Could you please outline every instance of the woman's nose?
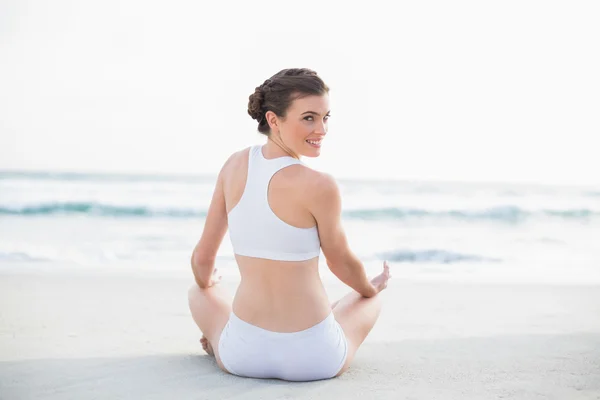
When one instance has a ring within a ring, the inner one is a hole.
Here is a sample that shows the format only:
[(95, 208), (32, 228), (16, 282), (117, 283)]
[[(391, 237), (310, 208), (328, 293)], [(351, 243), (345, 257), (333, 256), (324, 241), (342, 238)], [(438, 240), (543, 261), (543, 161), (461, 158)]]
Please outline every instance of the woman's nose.
[(316, 133), (317, 133), (325, 135), (327, 132), (327, 123), (325, 122), (321, 122), (316, 128), (315, 134)]

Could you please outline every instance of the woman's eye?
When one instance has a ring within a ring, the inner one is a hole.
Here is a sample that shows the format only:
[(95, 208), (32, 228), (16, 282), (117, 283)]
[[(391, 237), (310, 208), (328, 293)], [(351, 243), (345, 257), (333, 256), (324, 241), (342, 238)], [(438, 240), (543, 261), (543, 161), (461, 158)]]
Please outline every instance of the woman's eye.
[[(303, 119), (307, 120), (312, 121), (313, 119), (313, 117), (312, 116), (308, 116)], [(327, 114), (324, 118), (324, 120), (328, 120), (330, 116), (328, 115)], [(310, 117), (310, 120), (309, 119)]]

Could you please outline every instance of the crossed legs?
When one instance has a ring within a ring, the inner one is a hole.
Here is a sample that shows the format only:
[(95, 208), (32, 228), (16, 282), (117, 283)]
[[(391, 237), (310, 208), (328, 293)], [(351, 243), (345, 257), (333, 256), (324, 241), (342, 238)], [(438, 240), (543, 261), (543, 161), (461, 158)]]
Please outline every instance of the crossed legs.
[[(380, 294), (370, 298), (365, 298), (353, 291), (334, 303), (332, 307), (335, 318), (341, 326), (345, 334), (348, 344), (348, 350), (346, 362), (337, 376), (345, 372), (349, 367), (358, 349), (372, 329), (379, 316), (381, 308)], [(227, 372), (220, 359), (218, 351), (218, 345), (221, 333), (227, 322), (231, 311), (231, 305), (229, 300), (220, 285), (215, 285), (203, 290), (195, 284), (188, 291), (190, 310), (194, 320), (207, 341), (207, 346), (211, 347), (220, 368)]]

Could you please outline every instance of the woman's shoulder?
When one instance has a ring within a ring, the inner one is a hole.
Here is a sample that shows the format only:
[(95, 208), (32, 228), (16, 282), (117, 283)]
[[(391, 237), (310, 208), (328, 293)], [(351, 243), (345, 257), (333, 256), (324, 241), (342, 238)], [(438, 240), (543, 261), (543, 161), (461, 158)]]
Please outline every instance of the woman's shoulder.
[(311, 198), (334, 195), (337, 196), (339, 189), (336, 179), (329, 173), (313, 169), (303, 165), (296, 169), (297, 173), (297, 177), (304, 193), (308, 193)]
[(220, 170), (219, 175), (222, 178), (228, 178), (234, 176), (234, 172), (239, 170), (243, 168), (248, 162), (248, 157), (250, 146), (242, 149), (235, 151), (228, 156), (223, 163)]
[(298, 191), (298, 197), (301, 197), (313, 215), (334, 210), (339, 209), (341, 202), (341, 193), (337, 182), (333, 175), (329, 173), (307, 168), (303, 179)]
[(315, 171), (314, 170), (315, 174), (312, 181), (312, 191), (317, 194), (324, 196), (339, 196), (339, 187), (337, 182), (333, 175), (329, 173), (319, 171)]
[(228, 160), (239, 158), (241, 157), (241, 158), (245, 157), (247, 160), (249, 152), (252, 147), (253, 146), (246, 146), (245, 148), (239, 149), (235, 151), (229, 156)]
[(247, 163), (251, 146), (249, 146), (235, 151), (228, 156), (223, 165), (223, 168), (228, 168), (232, 164), (236, 164), (236, 166), (241, 162), (245, 162)]

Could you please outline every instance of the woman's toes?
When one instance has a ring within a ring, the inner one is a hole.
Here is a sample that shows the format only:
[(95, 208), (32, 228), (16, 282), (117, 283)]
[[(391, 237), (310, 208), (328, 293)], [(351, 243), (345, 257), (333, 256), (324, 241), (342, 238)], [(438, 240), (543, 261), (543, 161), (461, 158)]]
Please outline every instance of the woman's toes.
[(203, 336), (200, 340), (200, 342), (202, 346), (203, 350), (208, 352), (208, 340)]

